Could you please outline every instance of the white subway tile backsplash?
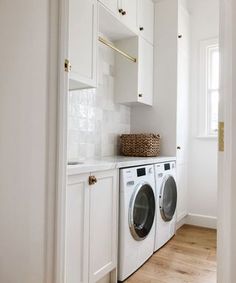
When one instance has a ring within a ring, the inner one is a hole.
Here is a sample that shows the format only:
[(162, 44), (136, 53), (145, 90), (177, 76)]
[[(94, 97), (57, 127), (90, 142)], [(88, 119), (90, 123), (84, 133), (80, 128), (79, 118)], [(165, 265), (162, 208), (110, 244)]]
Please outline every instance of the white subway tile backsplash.
[(98, 80), (98, 88), (72, 91), (69, 93), (68, 110), (68, 156), (69, 160), (73, 160), (106, 156), (115, 155), (119, 153), (119, 147), (118, 136), (123, 133), (130, 133), (130, 108), (127, 106), (116, 104), (114, 100), (114, 54), (112, 50), (102, 45), (99, 49)]

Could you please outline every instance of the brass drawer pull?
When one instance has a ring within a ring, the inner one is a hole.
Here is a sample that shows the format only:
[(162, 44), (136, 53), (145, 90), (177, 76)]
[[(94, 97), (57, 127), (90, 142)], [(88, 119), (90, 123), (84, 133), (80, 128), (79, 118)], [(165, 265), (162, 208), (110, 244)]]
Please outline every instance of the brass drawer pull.
[(97, 178), (94, 176), (89, 176), (89, 185), (93, 185), (97, 183)]

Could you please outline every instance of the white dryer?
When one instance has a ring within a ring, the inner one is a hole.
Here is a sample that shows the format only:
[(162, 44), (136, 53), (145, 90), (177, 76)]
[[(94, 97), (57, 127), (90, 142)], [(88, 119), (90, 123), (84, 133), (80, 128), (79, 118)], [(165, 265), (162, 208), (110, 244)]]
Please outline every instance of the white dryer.
[(177, 196), (176, 173), (176, 165), (175, 161), (170, 161), (172, 162), (160, 163), (154, 165), (155, 169), (156, 191), (156, 224), (155, 231), (156, 229), (155, 238), (155, 242), (154, 251), (156, 251), (160, 248), (166, 243), (174, 236), (176, 229), (176, 218)]
[(156, 204), (155, 195), (155, 190), (154, 165), (146, 165), (137, 167), (121, 169), (120, 172), (120, 210), (119, 233), (119, 253), (118, 276), (118, 281), (123, 281), (139, 268), (153, 253), (153, 249), (155, 236), (155, 202)]

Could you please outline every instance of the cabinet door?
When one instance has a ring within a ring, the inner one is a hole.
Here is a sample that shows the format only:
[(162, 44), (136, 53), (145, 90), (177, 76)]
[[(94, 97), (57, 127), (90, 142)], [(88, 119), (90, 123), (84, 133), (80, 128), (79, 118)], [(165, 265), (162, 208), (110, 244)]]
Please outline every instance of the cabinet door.
[(86, 87), (96, 87), (96, 61), (97, 39), (97, 1), (89, 0), (69, 0), (69, 59), (71, 64), (70, 81), (70, 89), (82, 88)]
[(89, 282), (96, 282), (99, 280), (116, 267), (117, 261), (117, 212), (118, 194), (117, 171), (113, 169), (112, 171), (108, 171), (96, 173), (97, 183), (94, 185), (90, 186), (90, 275)]
[(89, 233), (89, 199), (88, 180), (89, 174), (85, 174), (83, 175), (73, 176), (69, 177), (68, 184), (66, 191), (66, 217), (65, 250), (65, 283), (88, 283), (88, 255), (89, 249), (88, 245)]
[(152, 1), (153, 0), (138, 0), (138, 22), (140, 33), (140, 35), (152, 44), (153, 44), (154, 30), (154, 5)]
[(177, 172), (177, 184), (178, 192), (177, 211), (177, 222), (181, 221), (187, 214), (187, 168), (187, 164), (177, 164), (176, 170)]
[(144, 39), (140, 37), (139, 40), (139, 60), (138, 64), (139, 64), (138, 85), (138, 102), (140, 102), (148, 105), (152, 105), (153, 101), (153, 46)]
[(106, 7), (114, 14), (117, 16), (119, 15), (118, 9), (119, 11), (119, 5), (118, 5), (120, 0), (99, 0), (99, 2), (100, 2)]
[(138, 24), (137, 20), (138, 16), (138, 1), (136, 0), (121, 0), (120, 9), (124, 10), (123, 15), (121, 12), (121, 19), (124, 24), (133, 31), (136, 32), (137, 32)]
[(178, 40), (178, 83), (177, 106), (177, 150), (176, 154), (177, 162), (177, 179), (179, 194), (178, 203), (177, 217), (179, 222), (187, 213), (187, 187), (188, 157), (188, 141), (189, 133), (188, 131), (189, 127), (188, 123), (189, 119), (188, 105), (189, 105), (189, 63), (189, 41), (190, 37), (189, 24), (189, 17), (188, 13), (185, 9), (180, 6), (179, 9), (178, 28), (178, 32), (181, 36)]

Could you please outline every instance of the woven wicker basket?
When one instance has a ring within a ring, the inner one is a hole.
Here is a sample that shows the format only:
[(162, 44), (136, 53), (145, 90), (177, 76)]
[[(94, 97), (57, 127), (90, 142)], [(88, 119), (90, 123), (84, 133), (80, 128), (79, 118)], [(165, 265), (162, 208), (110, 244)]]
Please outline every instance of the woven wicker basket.
[(124, 134), (120, 136), (121, 144), (121, 153), (126, 156), (143, 157), (152, 157), (159, 156), (160, 152), (160, 135), (154, 134)]

